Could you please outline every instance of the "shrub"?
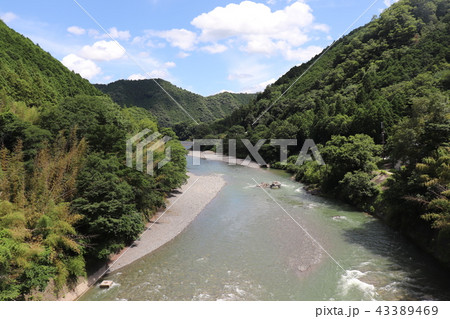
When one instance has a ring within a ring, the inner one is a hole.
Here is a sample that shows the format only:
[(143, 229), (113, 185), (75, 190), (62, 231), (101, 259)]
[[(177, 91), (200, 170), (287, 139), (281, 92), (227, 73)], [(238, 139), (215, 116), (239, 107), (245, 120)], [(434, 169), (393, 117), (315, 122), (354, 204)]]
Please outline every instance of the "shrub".
[(360, 171), (350, 172), (345, 175), (343, 179), (339, 182), (341, 191), (341, 196), (348, 202), (364, 209), (368, 208), (370, 206), (369, 203), (379, 194), (379, 190), (376, 184), (371, 180), (372, 176), (368, 173)]

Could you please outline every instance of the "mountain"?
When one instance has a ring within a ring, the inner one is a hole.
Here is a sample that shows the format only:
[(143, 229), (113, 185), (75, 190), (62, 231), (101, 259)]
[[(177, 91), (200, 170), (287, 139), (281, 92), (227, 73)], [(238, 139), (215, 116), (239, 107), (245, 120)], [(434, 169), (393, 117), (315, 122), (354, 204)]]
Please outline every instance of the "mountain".
[[(448, 93), (450, 78), (449, 65), (450, 61), (448, 1), (403, 0), (394, 5), (369, 24), (354, 31), (338, 41), (322, 56), (317, 56), (307, 63), (292, 69), (258, 95), (255, 102), (234, 112), (230, 117), (220, 123), (226, 128), (238, 123), (244, 127), (250, 126), (257, 130), (267, 129), (275, 137), (287, 136), (300, 139), (311, 138), (322, 143), (328, 141), (333, 134), (349, 135), (360, 133), (368, 134), (380, 143), (382, 130), (380, 125), (382, 121), (388, 130), (403, 117), (411, 113), (411, 99), (418, 96), (435, 93), (439, 94)], [(292, 84), (293, 86), (267, 113), (263, 112), (276, 101)], [(315, 65), (299, 79), (298, 78), (313, 64)], [(252, 123), (264, 113), (257, 123)], [(418, 91), (419, 87), (428, 92)]]
[(250, 103), (256, 96), (256, 94), (238, 93), (222, 92), (205, 98), (207, 107), (209, 108), (216, 119), (224, 117), (231, 114), (235, 110), (241, 107)]
[(190, 117), (167, 95), (170, 94), (197, 122), (205, 122), (222, 118), (230, 114), (234, 110), (239, 108), (249, 103), (255, 96), (254, 94), (236, 94), (226, 92), (207, 97), (202, 96), (177, 87), (166, 81), (161, 79), (155, 79), (153, 80), (140, 80), (136, 81), (128, 80), (120, 80), (107, 85), (97, 84), (96, 87), (103, 92), (109, 95), (118, 104), (124, 106), (136, 106), (144, 108), (150, 111), (156, 117), (162, 126), (171, 126), (178, 122), (191, 121)]
[[(309, 184), (308, 188), (346, 201), (366, 211), (377, 214), (393, 227), (399, 230), (450, 267), (450, 108), (448, 103), (450, 96), (450, 2), (446, 0), (400, 0), (366, 25), (354, 30), (307, 63), (293, 68), (270, 86), (251, 103), (235, 111), (228, 117), (211, 124), (207, 129), (200, 130), (209, 136), (250, 139), (254, 145), (259, 139), (297, 139), (300, 146), (290, 148), (288, 163), (277, 163), (279, 150), (266, 142), (259, 151), (273, 166), (287, 169), (295, 175), (297, 180)], [(295, 165), (304, 139), (313, 139), (318, 146), (326, 165), (322, 167), (313, 161), (300, 166)], [(238, 143), (238, 154), (244, 159), (248, 152)], [(394, 165), (401, 167), (397, 170), (391, 169)]]
[[(57, 60), (26, 38), (0, 22), (0, 300), (39, 300), (45, 298), (56, 298), (70, 284), (75, 284), (80, 277), (86, 276), (87, 269), (104, 261), (137, 238), (144, 228), (146, 221), (163, 205), (170, 192), (186, 182), (186, 151), (171, 129), (159, 129), (155, 118), (145, 109), (134, 107), (121, 107), (87, 81), (67, 69)], [(155, 152), (155, 161), (164, 158), (166, 146), (171, 148), (172, 160), (151, 176), (126, 166), (126, 140), (145, 129), (170, 136), (171, 140)]]
[(19, 102), (24, 102), (30, 107), (42, 107), (48, 105), (55, 104), (61, 101), (63, 97), (72, 96), (79, 94), (84, 94), (96, 96), (103, 94), (79, 75), (69, 70), (56, 59), (36, 45), (31, 40), (12, 30), (8, 27), (0, 19), (0, 92)]

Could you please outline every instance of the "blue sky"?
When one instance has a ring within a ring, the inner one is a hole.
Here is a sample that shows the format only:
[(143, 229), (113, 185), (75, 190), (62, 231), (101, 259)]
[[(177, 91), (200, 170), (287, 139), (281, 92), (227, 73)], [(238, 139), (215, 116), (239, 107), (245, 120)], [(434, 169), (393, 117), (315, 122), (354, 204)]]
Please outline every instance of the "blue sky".
[[(223, 91), (242, 92), (258, 92), (293, 67), (307, 61), (338, 38), (375, 0), (272, 0), (253, 1), (203, 0), (133, 0), (127, 1), (107, 0), (77, 0), (99, 23), (110, 35), (105, 34), (73, 0), (60, 0), (26, 1), (18, 0), (0, 2), (0, 18), (12, 28), (28, 37), (66, 65), (94, 83), (107, 83), (120, 79), (163, 78), (178, 86), (206, 96)], [(351, 29), (364, 24), (396, 0), (379, 0)]]

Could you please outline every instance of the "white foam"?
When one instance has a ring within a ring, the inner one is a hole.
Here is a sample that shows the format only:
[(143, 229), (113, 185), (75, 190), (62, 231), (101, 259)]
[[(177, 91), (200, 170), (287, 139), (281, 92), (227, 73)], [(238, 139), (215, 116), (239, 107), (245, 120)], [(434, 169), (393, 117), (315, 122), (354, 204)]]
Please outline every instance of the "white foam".
[(236, 292), (241, 296), (245, 296), (246, 292), (244, 290), (240, 289), (237, 287), (235, 287)]
[(237, 301), (239, 300), (235, 294), (231, 293), (227, 294), (223, 294), (219, 299), (218, 297), (217, 301)]
[(199, 293), (198, 295), (194, 296), (192, 300), (197, 301), (209, 301), (211, 300), (211, 296), (209, 294), (205, 293)]
[[(119, 283), (113, 282), (111, 286), (106, 289), (102, 288), (101, 291), (107, 291), (115, 287), (117, 287), (121, 286)], [(100, 284), (98, 284), (97, 287), (100, 288)]]
[(347, 217), (345, 216), (333, 216), (332, 219), (336, 221), (347, 220)]
[(362, 267), (368, 266), (374, 264), (370, 261), (364, 261), (366, 262), (362, 262), (359, 266), (359, 267), (357, 268)]
[(114, 282), (113, 283), (109, 289), (113, 289), (112, 288), (121, 286), (121, 284)]
[(400, 283), (395, 281), (391, 283), (390, 283), (384, 287), (381, 288), (382, 290), (390, 293), (394, 293), (394, 294), (398, 292), (399, 291)]
[(367, 274), (357, 270), (347, 270), (345, 274), (341, 278), (339, 286), (343, 295), (348, 295), (352, 291), (356, 289), (363, 292), (363, 298), (368, 298), (374, 301), (377, 294), (376, 289), (374, 285), (365, 282), (361, 280), (359, 280)]

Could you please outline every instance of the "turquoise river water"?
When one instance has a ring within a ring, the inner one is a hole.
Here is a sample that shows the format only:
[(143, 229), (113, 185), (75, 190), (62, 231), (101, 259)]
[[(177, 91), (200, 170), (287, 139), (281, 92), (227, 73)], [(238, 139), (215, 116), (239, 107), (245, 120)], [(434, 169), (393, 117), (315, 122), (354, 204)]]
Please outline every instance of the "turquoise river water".
[[(95, 285), (80, 300), (320, 300), (450, 300), (450, 285), (448, 273), (426, 255), (378, 220), (341, 203), (310, 195), (303, 190), (302, 185), (291, 180), (285, 172), (274, 170), (255, 169), (239, 166), (230, 166), (223, 162), (202, 160), (200, 166), (192, 166), (192, 158), (188, 157), (188, 170), (197, 175), (204, 175), (212, 173), (223, 174), (227, 184), (218, 195), (185, 231), (169, 243), (153, 253), (116, 272), (107, 275), (105, 279), (115, 281), (110, 289), (104, 290)], [(281, 181), (282, 189), (266, 191), (287, 211), (282, 210), (262, 189), (255, 187), (254, 179), (259, 182)], [(304, 231), (305, 229), (317, 242), (313, 241)], [(295, 223), (288, 214), (300, 224)]]

